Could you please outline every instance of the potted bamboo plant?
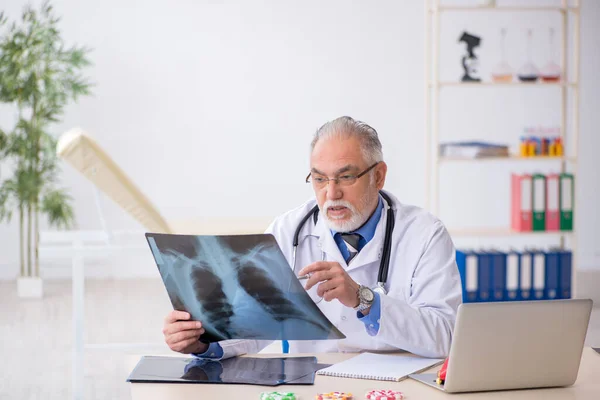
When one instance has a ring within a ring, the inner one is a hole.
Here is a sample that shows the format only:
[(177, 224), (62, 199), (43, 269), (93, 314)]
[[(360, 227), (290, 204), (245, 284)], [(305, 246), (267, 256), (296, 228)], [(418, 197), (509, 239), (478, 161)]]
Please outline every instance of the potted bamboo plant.
[(71, 198), (65, 190), (59, 187), (59, 167), (56, 152), (56, 140), (52, 132), (53, 124), (59, 122), (66, 106), (81, 96), (90, 94), (90, 83), (81, 73), (90, 63), (87, 57), (88, 50), (82, 47), (66, 47), (58, 27), (59, 22), (49, 2), (45, 2), (38, 10), (30, 6), (25, 7), (19, 20), (11, 22), (0, 13), (0, 102), (9, 103), (15, 111), (15, 124), (7, 130), (0, 130), (0, 161), (4, 166), (0, 180), (0, 222), (9, 222), (15, 213), (19, 222), (20, 262), (20, 273), (18, 279), (18, 292), (21, 297), (41, 297), (43, 292), (39, 266), (38, 244), (40, 215), (46, 216), (50, 226), (61, 228), (71, 228), (75, 221)]

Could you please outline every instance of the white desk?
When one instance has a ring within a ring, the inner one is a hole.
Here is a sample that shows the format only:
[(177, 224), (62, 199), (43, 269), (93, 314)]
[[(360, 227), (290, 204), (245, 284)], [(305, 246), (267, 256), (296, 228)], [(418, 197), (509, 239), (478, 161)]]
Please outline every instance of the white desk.
[[(418, 399), (445, 399), (453, 397), (463, 399), (559, 400), (589, 400), (600, 399), (600, 355), (590, 348), (584, 348), (583, 355), (577, 381), (572, 387), (560, 388), (460, 394), (447, 394), (410, 379), (399, 382), (389, 382), (329, 377), (316, 375), (315, 385), (284, 385), (276, 387), (270, 387), (250, 385), (181, 384), (131, 383), (132, 400), (168, 400), (175, 399), (182, 400), (213, 399), (259, 399), (260, 392), (267, 391), (287, 391), (294, 392), (302, 400), (314, 399), (315, 394), (334, 391), (352, 392), (356, 399), (364, 399), (364, 394), (371, 389), (389, 389), (402, 391), (405, 395), (407, 400)], [(328, 363), (335, 363), (354, 356), (355, 354), (326, 353), (317, 355), (319, 362)], [(436, 367), (429, 372), (436, 372), (440, 367)], [(269, 357), (269, 355), (252, 355), (260, 357)]]

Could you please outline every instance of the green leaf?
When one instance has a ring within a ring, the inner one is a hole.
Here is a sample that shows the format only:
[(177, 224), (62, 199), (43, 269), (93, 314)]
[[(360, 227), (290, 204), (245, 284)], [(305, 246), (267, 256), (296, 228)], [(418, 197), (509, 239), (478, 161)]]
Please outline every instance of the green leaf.
[(8, 136), (1, 128), (0, 130), (0, 162), (4, 156), (6, 149), (7, 151), (8, 143)]
[(54, 189), (46, 193), (43, 198), (40, 210), (48, 216), (49, 225), (67, 229), (73, 226), (75, 220), (74, 216), (74, 212), (71, 204), (72, 200), (70, 196), (63, 191), (58, 189)]
[(92, 64), (89, 58), (90, 49), (79, 45), (65, 46), (60, 29), (60, 19), (56, 14), (50, 1), (45, 0), (41, 6), (35, 7), (30, 5), (25, 7), (19, 20), (11, 21), (0, 11), (0, 102), (13, 103), (19, 111), (18, 121), (12, 130), (0, 131), (0, 159), (6, 159), (16, 166), (11, 176), (0, 187), (0, 221), (10, 218), (12, 212), (20, 207), (34, 206), (47, 215), (51, 224), (63, 227), (69, 226), (74, 220), (70, 197), (65, 191), (53, 189), (59, 180), (60, 170), (56, 152), (56, 141), (51, 133), (54, 124), (60, 121), (67, 106), (82, 96), (91, 95), (92, 83), (86, 75), (87, 68)]
[(0, 186), (0, 222), (5, 221), (10, 222), (12, 215), (12, 210), (16, 208), (16, 183), (12, 178), (3, 182), (2, 186)]

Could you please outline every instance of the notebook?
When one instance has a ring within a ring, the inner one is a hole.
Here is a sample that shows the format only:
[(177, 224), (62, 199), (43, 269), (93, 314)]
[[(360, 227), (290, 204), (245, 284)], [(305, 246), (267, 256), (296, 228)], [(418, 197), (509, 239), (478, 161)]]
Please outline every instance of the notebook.
[(421, 372), (431, 367), (441, 364), (445, 360), (441, 359), (422, 358), (408, 355), (394, 355), (367, 353), (362, 353), (357, 356), (318, 371), (316, 373), (320, 375), (349, 378), (391, 381), (400, 381), (406, 378), (410, 374)]

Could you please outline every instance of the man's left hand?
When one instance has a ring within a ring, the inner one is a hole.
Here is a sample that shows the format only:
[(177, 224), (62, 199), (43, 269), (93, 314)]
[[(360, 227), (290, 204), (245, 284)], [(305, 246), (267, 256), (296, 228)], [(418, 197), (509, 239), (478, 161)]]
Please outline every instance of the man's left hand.
[(359, 302), (358, 292), (359, 286), (347, 273), (339, 263), (335, 262), (318, 261), (307, 266), (298, 272), (300, 276), (306, 275), (310, 275), (304, 289), (308, 290), (320, 282), (317, 288), (317, 294), (328, 302), (334, 299), (338, 299), (343, 305), (353, 308), (358, 306)]

